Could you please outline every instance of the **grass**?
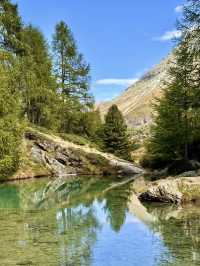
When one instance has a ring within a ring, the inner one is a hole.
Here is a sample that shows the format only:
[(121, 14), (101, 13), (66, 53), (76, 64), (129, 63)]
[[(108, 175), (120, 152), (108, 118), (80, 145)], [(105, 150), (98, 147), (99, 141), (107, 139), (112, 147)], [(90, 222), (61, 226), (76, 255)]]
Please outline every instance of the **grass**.
[(91, 148), (94, 148), (99, 149), (98, 145), (91, 141), (87, 138), (77, 135), (73, 134), (61, 133), (57, 135), (60, 136), (63, 140), (68, 141), (81, 146), (87, 146)]
[(184, 182), (182, 182), (179, 186), (179, 188), (183, 195), (183, 202), (198, 201), (200, 200), (200, 189), (199, 185), (193, 184), (184, 184)]
[(95, 143), (90, 140), (89, 138), (85, 137), (70, 133), (59, 133), (55, 131), (47, 129), (43, 127), (37, 126), (30, 124), (30, 128), (39, 132), (50, 135), (54, 135), (61, 138), (66, 141), (68, 141), (81, 146), (87, 146), (91, 148), (95, 148), (99, 150), (100, 150), (99, 146)]

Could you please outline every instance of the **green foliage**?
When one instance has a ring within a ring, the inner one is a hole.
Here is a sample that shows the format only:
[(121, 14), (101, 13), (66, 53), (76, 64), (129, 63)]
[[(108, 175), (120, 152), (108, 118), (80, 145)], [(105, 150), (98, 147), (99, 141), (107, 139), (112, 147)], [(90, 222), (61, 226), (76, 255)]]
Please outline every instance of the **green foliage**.
[[(0, 64), (0, 75), (1, 79), (0, 94), (0, 178), (4, 178), (16, 170), (19, 164), (19, 150), (22, 133), (22, 127), (20, 124), (18, 117), (20, 109), (19, 108), (19, 99), (18, 94), (15, 90), (15, 85), (13, 77), (10, 73), (6, 65), (8, 63), (7, 60), (1, 61)], [(5, 58), (8, 56), (1, 54), (1, 58)]]
[[(120, 113), (115, 115), (117, 120), (113, 123), (113, 130), (108, 128), (112, 123), (107, 120), (109, 126), (102, 131), (101, 119), (99, 111), (94, 111), (94, 101), (89, 92), (89, 84), (90, 78), (89, 73), (90, 69), (83, 56), (79, 51), (71, 30), (66, 23), (62, 21), (56, 25), (55, 33), (53, 37), (53, 60), (50, 55), (49, 48), (42, 32), (37, 28), (30, 25), (24, 25), (18, 11), (18, 7), (9, 0), (1, 0), (0, 5), (0, 86), (0, 175), (5, 176), (16, 170), (19, 163), (19, 150), (22, 133), (22, 129), (21, 124), (25, 121), (29, 124), (48, 132), (56, 132), (69, 140), (82, 145), (95, 145), (91, 143), (95, 142), (102, 146), (101, 133), (109, 139), (105, 146), (110, 151), (125, 158), (129, 158), (129, 144), (126, 130), (126, 126)], [(113, 131), (116, 125), (118, 129), (117, 134)], [(117, 144), (117, 150), (114, 149)], [(78, 135), (76, 138), (74, 134)]]
[(92, 111), (82, 112), (80, 115), (79, 121), (79, 125), (76, 133), (76, 129), (75, 132), (75, 133), (83, 135), (93, 140), (96, 140), (97, 136), (97, 132), (101, 126), (101, 119), (100, 114), (98, 110), (97, 111), (91, 110)]
[(84, 60), (83, 55), (79, 53), (72, 33), (68, 26), (65, 22), (61, 21), (61, 22), (57, 24), (55, 29), (55, 33), (53, 37), (53, 48), (55, 63), (55, 71), (57, 78), (58, 83), (58, 87), (61, 89), (64, 94), (68, 96), (72, 96), (81, 100), (86, 104), (91, 102), (90, 97), (88, 93), (89, 85), (89, 71), (90, 69), (88, 64)]
[(13, 52), (17, 54), (20, 54), (24, 52), (22, 41), (21, 43), (21, 38), (22, 24), (21, 19), (18, 13), (18, 7), (16, 4), (12, 4), (11, 1), (7, 0), (1, 0), (0, 5), (0, 26), (1, 24), (0, 31), (0, 47), (6, 50), (7, 51)]
[(56, 85), (54, 77), (52, 75), (52, 66), (50, 57), (48, 53), (48, 48), (46, 42), (42, 33), (36, 28), (30, 25), (24, 28), (23, 33), (23, 42), (27, 48), (26, 55), (21, 58), (20, 65), (21, 66), (19, 80), (21, 93), (22, 91), (24, 113), (27, 117), (30, 122), (35, 124), (49, 128), (53, 128), (59, 126), (54, 123), (56, 114), (58, 101), (56, 93)]
[[(200, 129), (200, 91), (199, 93), (200, 83), (199, 75), (200, 71), (200, 57), (199, 42), (197, 46), (196, 40), (200, 37), (200, 6), (198, 1), (190, 0), (184, 10), (184, 18), (185, 28), (182, 23), (183, 35), (175, 51), (175, 61), (170, 70), (170, 83), (168, 84), (163, 96), (155, 107), (156, 114), (155, 117), (151, 132), (151, 137), (147, 147), (151, 163), (157, 167), (170, 162), (192, 159), (196, 159), (192, 147), (193, 143), (199, 143), (200, 141), (199, 133)], [(195, 26), (186, 31), (186, 25)], [(197, 12), (195, 16), (193, 12)]]
[(116, 105), (112, 105), (109, 109), (109, 110), (105, 118), (105, 124), (103, 125), (102, 136), (105, 149), (107, 151), (125, 159), (126, 159), (130, 160), (131, 156), (130, 155), (130, 144), (127, 132), (127, 126), (121, 113)]

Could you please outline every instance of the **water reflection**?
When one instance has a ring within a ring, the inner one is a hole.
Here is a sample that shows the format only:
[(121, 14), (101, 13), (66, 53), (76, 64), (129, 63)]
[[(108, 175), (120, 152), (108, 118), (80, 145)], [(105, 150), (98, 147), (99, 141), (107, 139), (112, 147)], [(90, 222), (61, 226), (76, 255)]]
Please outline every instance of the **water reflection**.
[(57, 216), (58, 234), (60, 235), (64, 235), (60, 244), (59, 248), (59, 252), (61, 256), (61, 261), (60, 265), (91, 265), (92, 246), (93, 246), (96, 240), (96, 231), (100, 226), (94, 214), (94, 210), (92, 207), (84, 208), (86, 207), (73, 208), (75, 209), (67, 208), (61, 209), (57, 212)]
[(127, 206), (128, 200), (130, 196), (130, 192), (129, 185), (128, 187), (127, 185), (123, 187), (123, 191), (120, 187), (118, 188), (116, 188), (105, 194), (105, 208), (104, 206), (105, 211), (107, 214), (107, 219), (110, 224), (112, 229), (117, 232), (119, 232), (121, 228), (124, 223), (126, 218)]
[[(62, 266), (71, 265), (77, 266), (82, 265), (92, 265), (93, 252), (92, 250), (97, 238), (97, 233), (101, 231), (102, 226), (101, 223), (107, 220), (112, 221), (113, 225), (118, 231), (124, 220), (126, 203), (128, 197), (123, 198), (124, 203), (120, 211), (118, 210), (119, 215), (124, 219), (118, 224), (116, 220), (115, 213), (117, 206), (114, 202), (116, 199), (115, 194), (107, 192), (108, 186), (113, 184), (114, 180), (87, 178), (72, 178), (68, 180), (63, 179), (52, 181), (46, 180), (42, 180), (3, 185), (0, 186), (0, 230), (1, 234), (0, 243), (0, 265), (58, 265)], [(100, 215), (99, 205), (101, 205), (101, 210), (105, 210), (105, 218)]]
[(152, 204), (148, 206), (148, 210), (153, 216), (157, 218), (157, 222), (153, 224), (152, 229), (159, 232), (165, 245), (167, 246), (172, 258), (167, 264), (161, 263), (158, 265), (174, 265), (178, 266), (187, 265), (200, 265), (200, 206), (196, 205), (188, 205), (183, 207), (169, 206), (165, 206), (157, 204)]
[(86, 266), (92, 265), (99, 266), (134, 266), (195, 265), (200, 265), (200, 218), (199, 207), (175, 208), (177, 207), (154, 205), (142, 206), (132, 192), (128, 182), (121, 186), (121, 181), (114, 179), (100, 179), (87, 177), (81, 178), (73, 177), (67, 180), (61, 179), (52, 181), (47, 179), (10, 184), (0, 186), (0, 265), (27, 265)]

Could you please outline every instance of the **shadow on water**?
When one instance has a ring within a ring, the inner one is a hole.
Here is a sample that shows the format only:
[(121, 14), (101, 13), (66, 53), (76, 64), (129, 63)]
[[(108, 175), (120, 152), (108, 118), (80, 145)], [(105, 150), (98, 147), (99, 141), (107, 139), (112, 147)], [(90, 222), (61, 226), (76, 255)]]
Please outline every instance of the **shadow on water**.
[(130, 184), (124, 180), (88, 177), (71, 177), (66, 180), (61, 178), (54, 180), (44, 179), (25, 182), (18, 182), (14, 184), (4, 184), (0, 186), (0, 265), (41, 265), (73, 266), (86, 265), (105, 266), (109, 265), (118, 266), (134, 266), (195, 265), (200, 265), (200, 253), (199, 248), (200, 234), (200, 208), (196, 206), (181, 208), (151, 204), (143, 207), (132, 193)]

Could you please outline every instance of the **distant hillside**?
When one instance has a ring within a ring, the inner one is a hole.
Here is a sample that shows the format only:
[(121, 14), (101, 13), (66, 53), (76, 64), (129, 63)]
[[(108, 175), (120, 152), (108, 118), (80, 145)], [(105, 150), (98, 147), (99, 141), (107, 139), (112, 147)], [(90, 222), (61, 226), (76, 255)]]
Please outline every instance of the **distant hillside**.
[(111, 101), (102, 103), (98, 106), (102, 115), (104, 115), (112, 104), (116, 104), (122, 112), (125, 117), (127, 122), (130, 127), (139, 128), (147, 125), (151, 122), (152, 118), (152, 103), (155, 97), (159, 97), (161, 95), (164, 88), (164, 82), (169, 80), (168, 71), (173, 59), (173, 55), (169, 55), (169, 56), (147, 73), (137, 82), (124, 91), (121, 95)]

